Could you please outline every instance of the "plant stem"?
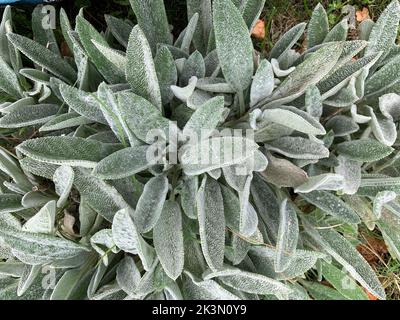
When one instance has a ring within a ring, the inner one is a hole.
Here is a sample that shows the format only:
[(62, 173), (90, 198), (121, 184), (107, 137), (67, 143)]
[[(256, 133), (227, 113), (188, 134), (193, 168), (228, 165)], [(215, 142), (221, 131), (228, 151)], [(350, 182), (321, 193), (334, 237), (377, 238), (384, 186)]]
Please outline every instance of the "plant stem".
[(238, 93), (239, 103), (239, 113), (240, 117), (244, 116), (245, 112), (246, 112), (246, 108), (244, 98), (243, 91), (239, 91)]

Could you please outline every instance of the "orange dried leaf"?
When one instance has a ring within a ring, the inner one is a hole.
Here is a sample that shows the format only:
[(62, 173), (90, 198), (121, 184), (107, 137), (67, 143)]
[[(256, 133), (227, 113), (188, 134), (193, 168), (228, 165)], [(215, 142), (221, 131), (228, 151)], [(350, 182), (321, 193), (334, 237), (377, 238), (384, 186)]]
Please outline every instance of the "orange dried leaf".
[(373, 301), (378, 300), (379, 300), (379, 299), (370, 293), (367, 289), (363, 288), (363, 289), (368, 296), (369, 301), (370, 300), (375, 300)]
[(258, 20), (256, 23), (255, 27), (254, 27), (252, 32), (252, 36), (257, 39), (264, 39), (266, 35), (265, 30), (265, 22), (262, 20)]
[(370, 19), (369, 12), (368, 8), (365, 7), (361, 10), (356, 11), (356, 20), (359, 22), (361, 22), (365, 20)]

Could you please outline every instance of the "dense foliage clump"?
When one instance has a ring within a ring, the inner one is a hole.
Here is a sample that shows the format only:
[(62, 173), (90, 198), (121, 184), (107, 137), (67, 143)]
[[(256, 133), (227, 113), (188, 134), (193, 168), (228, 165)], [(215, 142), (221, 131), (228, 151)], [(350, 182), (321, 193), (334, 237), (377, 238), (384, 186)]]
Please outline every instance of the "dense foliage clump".
[[(367, 293), (384, 300), (385, 293), (373, 269), (356, 249), (358, 229), (362, 227), (380, 231), (393, 258), (400, 259), (400, 204), (396, 198), (400, 192), (398, 126), (400, 115), (400, 49), (396, 42), (400, 17), (400, 4), (394, 0), (376, 22), (367, 19), (359, 25), (359, 39), (348, 40), (349, 25), (346, 18), (330, 30), (326, 12), (321, 5), (316, 6), (309, 24), (300, 23), (284, 34), (268, 55), (254, 49), (250, 35), (266, 0), (187, 0), (189, 24), (177, 39), (173, 39), (162, 0), (130, 0), (138, 25), (107, 15), (107, 31), (99, 32), (79, 13), (73, 27), (64, 11), (60, 12), (61, 31), (72, 54), (70, 58), (62, 55), (52, 29), (44, 28), (41, 6), (33, 12), (33, 40), (13, 32), (11, 7), (6, 7), (0, 27), (0, 131), (5, 141), (19, 141), (14, 152), (0, 148), (0, 299), (368, 299)], [(293, 49), (306, 32), (308, 48), (300, 52)], [(320, 284), (324, 278), (331, 286)]]

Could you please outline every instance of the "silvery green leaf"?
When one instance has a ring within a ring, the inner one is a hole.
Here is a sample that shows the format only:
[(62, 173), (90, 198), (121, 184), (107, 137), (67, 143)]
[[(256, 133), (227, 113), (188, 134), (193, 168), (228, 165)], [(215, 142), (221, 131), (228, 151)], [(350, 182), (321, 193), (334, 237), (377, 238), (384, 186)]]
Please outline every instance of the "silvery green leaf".
[(176, 280), (181, 274), (183, 270), (184, 262), (183, 234), (182, 229), (182, 215), (179, 203), (169, 200), (165, 202), (165, 203), (160, 217), (154, 227), (153, 238), (155, 249), (160, 262), (166, 273), (171, 279)]
[(172, 54), (166, 46), (162, 46), (157, 50), (157, 54), (154, 61), (158, 80), (159, 81), (161, 93), (163, 105), (165, 105), (173, 99), (174, 95), (173, 90), (172, 92), (171, 87), (177, 84), (178, 77), (177, 70)]
[(130, 92), (121, 92), (118, 97), (119, 105), (124, 107), (120, 109), (121, 115), (125, 120), (127, 127), (133, 132), (134, 136), (143, 141), (150, 143), (155, 137), (151, 134), (157, 134), (157, 136), (164, 133), (167, 138), (171, 130), (173, 134), (177, 129), (175, 124), (163, 117), (159, 109), (148, 101), (141, 97)]
[(220, 73), (220, 68), (218, 55), (217, 50), (213, 50), (206, 55), (204, 59), (206, 71), (206, 77), (210, 77), (215, 76), (216, 72)]
[(0, 119), (0, 127), (5, 128), (18, 128), (30, 126), (39, 125), (45, 123), (51, 119), (57, 114), (60, 109), (60, 106), (53, 104), (35, 104), (33, 105), (23, 105), (16, 107)]
[(195, 110), (199, 108), (201, 106), (206, 103), (211, 99), (213, 98), (213, 95), (210, 93), (202, 90), (196, 89), (186, 101), (186, 103), (187, 107), (193, 110)]
[(7, 22), (11, 22), (12, 21), (12, 17), (11, 6), (7, 5), (4, 9), (0, 25), (0, 55), (8, 64), (10, 61), (10, 54), (9, 43), (6, 34), (7, 34), (7, 30), (6, 26)]
[(388, 245), (391, 255), (397, 259), (399, 259), (400, 255), (400, 240), (399, 225), (400, 221), (398, 216), (391, 211), (384, 209), (380, 219), (377, 223), (380, 231), (381, 231), (386, 244)]
[(294, 107), (284, 106), (278, 108), (268, 109), (263, 112), (263, 119), (285, 126), (297, 131), (312, 135), (321, 135), (326, 134), (326, 132), (322, 125), (314, 118), (307, 113)]
[(311, 19), (309, 23), (307, 33), (308, 47), (311, 48), (322, 43), (327, 36), (329, 31), (329, 26), (328, 17), (326, 12), (323, 6), (319, 3), (315, 8), (312, 14)]
[(87, 298), (87, 292), (85, 292), (84, 286), (87, 285), (85, 281), (90, 274), (92, 270), (88, 271), (83, 268), (81, 269), (72, 269), (65, 272), (57, 283), (49, 298), (51, 300), (78, 300)]
[(25, 265), (23, 263), (19, 262), (1, 262), (0, 265), (0, 275), (3, 276), (21, 277), (23, 272), (24, 272)]
[(138, 24), (143, 31), (150, 44), (152, 52), (155, 53), (157, 44), (161, 43), (164, 44), (172, 44), (172, 39), (163, 0), (144, 0), (146, 1), (138, 0), (130, 0), (131, 5), (135, 14)]
[(200, 142), (188, 145), (182, 154), (181, 159), (181, 164), (186, 175), (197, 175), (216, 169), (241, 163), (253, 156), (254, 152), (258, 149), (258, 145), (253, 141), (246, 138), (225, 136), (227, 137), (216, 137), (200, 141)]
[(190, 55), (188, 59), (185, 60), (182, 70), (178, 73), (180, 73), (180, 84), (183, 85), (187, 85), (193, 76), (199, 78), (204, 78), (205, 74), (205, 65), (203, 57), (199, 51), (195, 51), (194, 53)]
[(308, 176), (306, 172), (291, 162), (285, 159), (275, 157), (270, 154), (267, 154), (268, 161), (268, 165), (265, 171), (261, 172), (261, 174), (267, 182), (271, 183), (279, 187), (296, 187), (306, 182), (308, 178)]
[(105, 124), (107, 123), (102, 112), (98, 101), (94, 95), (65, 84), (60, 86), (60, 91), (63, 98), (66, 103), (76, 112), (89, 119)]
[(323, 144), (310, 140), (300, 137), (282, 137), (270, 142), (266, 146), (267, 149), (284, 155), (290, 158), (297, 159), (311, 159), (309, 160), (325, 158), (329, 157), (329, 151)]
[(279, 100), (283, 99), (291, 101), (300, 96), (306, 91), (309, 86), (315, 85), (327, 75), (337, 63), (343, 51), (344, 45), (342, 42), (334, 42), (336, 43), (331, 43), (324, 46), (320, 49), (313, 53), (290, 74), (280, 85), (275, 91), (270, 100)]
[(21, 203), (22, 198), (21, 195), (13, 194), (0, 194), (0, 213), (4, 213), (15, 212), (25, 209), (24, 208)]
[(223, 265), (225, 241), (225, 221), (223, 200), (219, 184), (214, 180), (205, 176), (203, 180), (197, 195), (197, 206), (200, 237), (202, 250), (207, 263), (212, 270), (216, 270), (221, 269)]
[(133, 218), (139, 232), (146, 233), (153, 229), (159, 219), (161, 215), (168, 191), (168, 179), (164, 176), (160, 175), (160, 176), (151, 178), (146, 184), (140, 197), (136, 207), (135, 213), (133, 214)]
[(292, 204), (288, 203), (288, 199), (284, 199), (280, 205), (280, 220), (278, 233), (277, 238), (276, 248), (275, 271), (281, 273), (287, 269), (291, 263), (296, 252), (297, 245), (299, 236), (299, 226), (296, 212)]
[(26, 193), (25, 193), (21, 201), (22, 205), (26, 208), (34, 208), (43, 206), (49, 202), (50, 200), (57, 199), (56, 197), (48, 195), (39, 191), (31, 191)]
[(354, 210), (339, 198), (336, 196), (326, 191), (321, 191), (317, 190), (309, 193), (301, 193), (301, 197), (305, 199), (305, 200), (319, 208), (324, 212), (337, 218), (344, 222), (357, 224), (360, 223), (360, 219)]
[(400, 69), (400, 56), (393, 59), (386, 64), (372, 75), (368, 78), (365, 84), (365, 93), (366, 97), (377, 96), (390, 92), (389, 90), (395, 85), (398, 84), (398, 80), (397, 75)]
[(345, 18), (334, 27), (333, 28), (326, 36), (323, 42), (341, 41), (345, 41), (347, 39), (349, 27), (348, 20), (349, 19)]
[(297, 67), (292, 67), (286, 70), (283, 70), (280, 66), (280, 65), (279, 61), (273, 58), (271, 61), (271, 63), (274, 73), (277, 78), (282, 78), (286, 77), (293, 72), (296, 68)]
[(76, 127), (87, 124), (93, 123), (93, 121), (89, 119), (74, 112), (69, 112), (71, 113), (67, 113), (56, 116), (52, 118), (41, 127), (39, 129), (40, 132), (45, 132), (65, 129), (67, 128)]
[(352, 118), (347, 116), (341, 115), (336, 115), (328, 120), (325, 125), (325, 126), (328, 131), (332, 130), (334, 132), (335, 136), (336, 137), (340, 137), (349, 135), (358, 131), (360, 128), (356, 122), (354, 122)]
[(147, 159), (149, 147), (147, 146), (134, 146), (136, 147), (125, 148), (116, 152), (101, 160), (94, 168), (93, 175), (102, 179), (106, 179), (113, 180), (128, 177), (145, 170), (155, 163), (153, 163)]
[(190, 19), (187, 27), (185, 30), (184, 36), (182, 40), (181, 46), (180, 46), (182, 51), (186, 52), (188, 55), (190, 52), (190, 48), (197, 26), (199, 19), (199, 13), (196, 12)]
[(229, 83), (225, 82), (225, 79), (209, 77), (209, 78), (198, 79), (196, 86), (197, 88), (202, 90), (204, 91), (218, 93), (235, 93), (235, 88), (230, 85)]
[(322, 261), (322, 274), (327, 281), (344, 296), (351, 300), (368, 300), (368, 297), (364, 290), (347, 274), (344, 271), (337, 268), (333, 265)]
[(149, 294), (153, 292), (159, 292), (163, 290), (167, 286), (174, 282), (167, 275), (156, 257), (150, 269), (143, 275), (138, 285), (136, 292), (139, 295), (144, 296)]
[(196, 199), (198, 188), (199, 188), (198, 183), (198, 176), (193, 176), (189, 177), (185, 177), (182, 187), (179, 192), (180, 195), (181, 205), (184, 212), (190, 219), (197, 219), (196, 203)]
[(306, 110), (310, 115), (311, 116), (318, 120), (319, 120), (322, 115), (323, 111), (323, 108), (321, 95), (319, 90), (316, 86), (312, 86), (306, 90), (305, 97), (305, 104)]
[(341, 143), (336, 146), (337, 152), (341, 155), (345, 156), (350, 159), (363, 162), (368, 162), (377, 161), (388, 156), (393, 152), (393, 148), (392, 148), (381, 143), (376, 140), (370, 139), (363, 139), (361, 140), (357, 140), (345, 142)]
[(224, 111), (224, 97), (219, 96), (211, 99), (197, 109), (186, 124), (183, 130), (183, 135), (190, 137), (197, 137), (197, 139), (207, 139), (222, 119), (222, 114)]
[(378, 220), (380, 219), (382, 214), (382, 210), (385, 204), (390, 202), (396, 199), (397, 195), (395, 192), (391, 191), (383, 191), (378, 193), (374, 199), (373, 204), (373, 212), (377, 219)]
[(370, 37), (371, 32), (375, 24), (375, 22), (374, 21), (370, 19), (365, 19), (367, 20), (362, 21), (358, 27), (359, 36), (361, 40), (368, 40)]
[(6, 174), (13, 179), (16, 183), (22, 187), (26, 187), (28, 191), (29, 190), (31, 186), (31, 184), (29, 180), (25, 174), (23, 173), (16, 160), (12, 157), (9, 154), (5, 149), (1, 148), (0, 149), (0, 171), (4, 172)]
[(217, 282), (213, 280), (204, 280), (196, 279), (194, 275), (187, 271), (185, 271), (185, 275), (183, 285), (183, 292), (185, 299), (204, 300), (239, 300), (241, 299), (226, 289)]
[(339, 174), (328, 173), (314, 176), (308, 178), (308, 181), (294, 189), (296, 193), (308, 193), (317, 190), (333, 190), (337, 191), (342, 189), (344, 184), (344, 177)]
[(386, 118), (391, 119), (398, 121), (400, 117), (400, 110), (398, 107), (400, 103), (400, 96), (396, 94), (392, 93), (389, 93), (379, 98), (379, 108), (381, 112)]
[(170, 86), (171, 90), (175, 96), (176, 97), (183, 102), (186, 103), (187, 101), (193, 94), (197, 85), (198, 80), (197, 77), (192, 77), (189, 81), (188, 85), (187, 86), (182, 88), (174, 85)]
[(325, 250), (349, 272), (352, 277), (371, 293), (383, 301), (386, 296), (381, 284), (374, 272), (367, 262), (348, 240), (347, 240), (337, 232), (332, 229), (324, 229), (318, 231)]
[(67, 61), (64, 60), (58, 55), (36, 42), (28, 38), (12, 33), (8, 33), (7, 36), (10, 42), (20, 51), (30, 59), (37, 64), (46, 69), (59, 78), (64, 81), (68, 83), (73, 83), (76, 79), (76, 72)]
[(339, 165), (335, 168), (335, 172), (340, 175), (344, 178), (343, 185), (343, 192), (346, 194), (355, 194), (357, 191), (361, 183), (361, 162), (347, 158), (346, 156), (339, 155), (337, 159), (338, 159)]
[(393, 191), (399, 194), (400, 192), (400, 181), (397, 177), (393, 178), (389, 177), (378, 177), (376, 178), (363, 178), (361, 181), (361, 185), (357, 193), (357, 194), (371, 197), (375, 197), (379, 192), (386, 191)]
[(300, 23), (295, 26), (285, 33), (276, 43), (271, 51), (270, 55), (270, 59), (274, 58), (280, 60), (278, 59), (282, 56), (295, 45), (300, 38), (304, 32), (306, 27), (306, 23)]
[(127, 255), (122, 259), (117, 268), (116, 273), (116, 279), (119, 286), (128, 294), (134, 297), (136, 289), (141, 277), (140, 271), (136, 265), (135, 261), (132, 257)]
[(256, 131), (254, 133), (254, 137), (255, 141), (259, 143), (262, 142), (271, 141), (282, 137), (291, 135), (293, 133), (293, 129), (283, 126), (279, 124), (268, 122), (270, 121), (266, 121), (258, 124), (257, 125)]
[(38, 265), (34, 266), (30, 266), (26, 265), (23, 273), (19, 281), (18, 287), (17, 290), (17, 294), (20, 298), (22, 296), (29, 290), (33, 283), (39, 275), (42, 269), (42, 266)]
[(49, 19), (48, 14), (47, 8), (42, 5), (37, 5), (32, 12), (32, 22), (33, 40), (45, 47), (49, 49), (53, 52), (59, 56), (61, 55), (60, 50), (58, 47), (56, 38), (54, 32), (53, 28), (48, 27), (49, 25), (45, 19)]
[(134, 27), (130, 36), (127, 51), (127, 57), (128, 61), (126, 71), (127, 80), (130, 85), (133, 92), (142, 96), (151, 102), (161, 111), (162, 107), (161, 94), (151, 50), (148, 42), (143, 32), (139, 26)]
[(228, 286), (237, 290), (244, 291), (250, 293), (263, 295), (267, 295), (271, 294), (276, 296), (281, 299), (285, 299), (291, 291), (291, 289), (283, 283), (273, 279), (267, 277), (260, 274), (253, 273), (237, 269), (231, 271), (231, 276), (227, 271), (226, 275), (218, 276), (221, 281)]
[(37, 233), (49, 234), (53, 234), (55, 230), (56, 207), (56, 203), (53, 199), (53, 201), (48, 202), (45, 206), (40, 209), (40, 211), (27, 221), (23, 226), (23, 230), (30, 232)]
[(23, 106), (35, 105), (35, 100), (31, 97), (27, 97), (17, 100), (16, 102), (5, 105), (4, 106), (1, 111), (2, 114), (6, 114), (11, 112), (15, 110), (23, 109)]
[(53, 177), (53, 181), (55, 185), (55, 189), (56, 193), (60, 196), (59, 200), (57, 202), (57, 207), (62, 208), (66, 203), (72, 188), (75, 174), (72, 168), (68, 166), (60, 166), (56, 171)]
[(371, 121), (371, 117), (360, 114), (357, 113), (357, 105), (354, 105), (354, 103), (351, 107), (351, 115), (353, 119), (356, 123), (361, 124), (367, 123)]
[(369, 68), (376, 63), (382, 53), (375, 53), (347, 63), (339, 68), (335, 69), (329, 74), (320, 82), (318, 83), (318, 87), (323, 94), (323, 98), (327, 98), (335, 94), (347, 84), (350, 78), (357, 75), (365, 68)]
[(108, 44), (101, 34), (86, 20), (81, 16), (77, 16), (76, 21), (76, 30), (79, 36), (79, 39), (87, 54), (91, 62), (95, 65), (97, 69), (104, 77), (107, 80), (111, 83), (122, 83), (124, 80), (123, 74), (115, 72), (115, 67), (107, 59), (97, 48), (93, 42), (93, 40), (102, 45), (108, 48)]
[(15, 250), (42, 258), (49, 262), (59, 259), (64, 259), (73, 257), (90, 250), (87, 247), (71, 241), (48, 235), (27, 232), (11, 227), (0, 220), (0, 224), (1, 236), (5, 242)]
[(149, 245), (141, 236), (138, 231), (132, 219), (133, 213), (132, 209), (127, 208), (119, 211), (115, 214), (113, 221), (112, 228), (112, 232), (113, 238), (117, 246), (122, 250), (126, 252), (139, 255), (145, 270), (149, 270), (155, 258), (155, 253), (154, 248)]
[(45, 85), (48, 85), (50, 81), (51, 75), (43, 71), (42, 71), (35, 69), (28, 68), (24, 68), (19, 71), (21, 75), (22, 75), (26, 78), (35, 82), (38, 82)]
[(81, 196), (91, 208), (97, 212), (102, 216), (109, 221), (112, 221), (114, 214), (119, 210), (130, 206), (128, 204), (116, 189), (102, 180), (95, 177), (85, 170), (80, 168), (75, 168), (75, 175), (74, 184)]
[(114, 66), (115, 70), (116, 73), (120, 73), (122, 76), (125, 72), (127, 64), (127, 60), (126, 56), (119, 51), (104, 45), (96, 41), (97, 40), (91, 40), (94, 45), (103, 56)]
[(118, 248), (116, 247), (116, 243), (114, 242), (113, 237), (112, 230), (110, 229), (102, 229), (93, 235), (90, 239), (90, 243), (93, 248), (99, 255), (105, 266), (109, 266), (109, 257), (110, 253), (118, 253)]
[(52, 164), (76, 166), (92, 168), (101, 160), (121, 148), (120, 146), (113, 144), (104, 144), (95, 140), (90, 140), (81, 138), (61, 136), (63, 137), (46, 137), (28, 140), (18, 146), (18, 151), (27, 156), (33, 159)]
[(264, 59), (260, 63), (252, 82), (251, 89), (250, 106), (252, 107), (265, 98), (269, 97), (272, 93), (274, 88), (274, 76), (272, 66), (268, 60)]
[(396, 125), (392, 119), (383, 117), (375, 114), (375, 113), (371, 107), (368, 107), (369, 114), (371, 118), (370, 126), (374, 135), (378, 141), (387, 146), (392, 146), (396, 142), (397, 138), (397, 129)]
[(53, 176), (55, 171), (58, 167), (57, 165), (49, 164), (45, 163), (26, 157), (20, 160), (21, 169), (22, 168), (24, 172), (30, 173), (34, 175), (48, 179), (52, 179)]
[(279, 226), (279, 204), (276, 196), (270, 187), (259, 175), (255, 174), (253, 178), (251, 189), (251, 194), (256, 208), (259, 215), (261, 219), (264, 223), (267, 229), (269, 237), (273, 240), (277, 239), (277, 235)]
[(226, 80), (236, 91), (240, 92), (244, 90), (250, 85), (253, 72), (253, 47), (248, 28), (239, 10), (233, 4), (230, 0), (216, 0), (213, 4), (213, 16), (214, 30), (218, 55), (221, 67)]
[(5, 92), (11, 96), (16, 98), (20, 98), (23, 96), (22, 89), (18, 80), (18, 78), (15, 73), (13, 69), (8, 65), (2, 57), (0, 57), (0, 89)]
[(375, 53), (381, 51), (385, 52), (382, 57), (383, 58), (388, 54), (391, 46), (395, 42), (397, 35), (397, 30), (399, 25), (400, 17), (400, 6), (398, 1), (394, 0), (388, 5), (375, 24), (372, 29), (369, 38), (369, 44), (366, 49), (366, 54)]
[(88, 205), (86, 200), (82, 197), (80, 202), (79, 211), (79, 221), (80, 223), (79, 234), (83, 237), (89, 234), (96, 225), (96, 221), (101, 221), (103, 217), (99, 216), (98, 216), (97, 212)]
[(196, 30), (193, 36), (193, 43), (197, 50), (198, 50), (204, 54), (206, 52), (208, 40), (212, 26), (211, 0), (188, 0), (187, 3), (188, 21), (197, 13), (199, 14), (199, 18)]
[(66, 12), (64, 9), (65, 8), (60, 8), (60, 25), (62, 34), (67, 44), (69, 49), (72, 50), (74, 46), (70, 36), (69, 33), (69, 32), (73, 31), (70, 21)]
[(106, 14), (105, 17), (106, 22), (109, 29), (112, 34), (119, 43), (126, 48), (128, 44), (129, 36), (132, 30), (132, 25), (121, 19), (115, 17), (111, 15)]
[(337, 290), (317, 282), (306, 281), (302, 281), (302, 285), (305, 287), (312, 297), (316, 300), (322, 301), (327, 300), (334, 300), (339, 301), (344, 300), (348, 300), (347, 298), (340, 294)]
[(254, 265), (261, 274), (270, 278), (278, 280), (287, 280), (302, 276), (309, 270), (314, 267), (318, 260), (325, 257), (325, 255), (321, 253), (313, 251), (297, 249), (294, 254), (290, 263), (283, 273), (277, 273), (274, 266), (276, 262), (277, 252), (275, 248), (253, 246), (250, 250), (249, 253), (250, 258)]

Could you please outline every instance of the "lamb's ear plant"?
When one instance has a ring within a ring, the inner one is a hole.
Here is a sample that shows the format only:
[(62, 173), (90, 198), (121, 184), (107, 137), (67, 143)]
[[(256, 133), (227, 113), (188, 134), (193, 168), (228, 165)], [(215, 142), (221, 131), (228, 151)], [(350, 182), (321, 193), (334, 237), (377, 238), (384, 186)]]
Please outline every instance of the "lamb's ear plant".
[[(385, 300), (385, 292), (374, 270), (357, 250), (359, 229), (380, 230), (393, 259), (400, 259), (400, 170), (398, 134), (400, 114), (400, 50), (396, 43), (400, 14), (400, 4), (394, 0), (375, 23), (367, 19), (359, 27), (359, 39), (347, 41), (348, 25), (346, 19), (330, 30), (326, 13), (321, 5), (317, 6), (308, 25), (301, 23), (285, 33), (268, 55), (253, 48), (250, 32), (264, 5), (263, 0), (187, 0), (189, 25), (173, 40), (162, 0), (152, 1), (130, 0), (138, 25), (106, 15), (107, 30), (97, 31), (85, 18), (82, 11), (73, 22), (60, 10), (61, 31), (73, 57), (61, 57), (53, 32), (40, 30), (40, 10), (36, 10), (33, 19), (34, 41), (13, 32), (11, 8), (7, 6), (0, 27), (0, 85), (2, 101), (0, 127), (13, 137), (17, 130), (29, 128), (34, 137), (17, 145), (14, 153), (0, 148), (0, 299), (355, 299), (368, 299), (366, 292)], [(294, 48), (306, 31), (309, 47), (300, 52)]]

